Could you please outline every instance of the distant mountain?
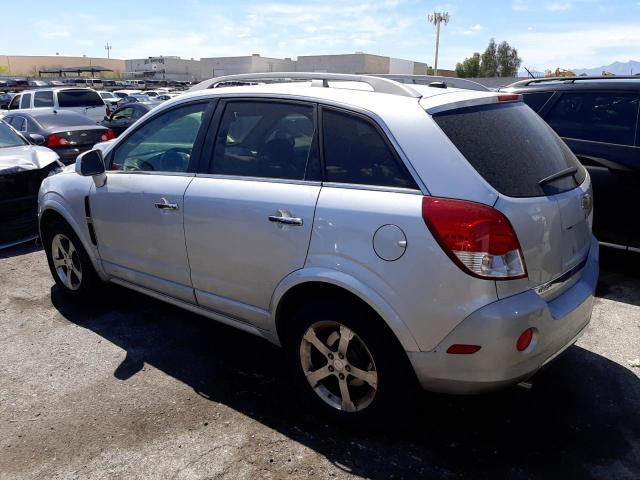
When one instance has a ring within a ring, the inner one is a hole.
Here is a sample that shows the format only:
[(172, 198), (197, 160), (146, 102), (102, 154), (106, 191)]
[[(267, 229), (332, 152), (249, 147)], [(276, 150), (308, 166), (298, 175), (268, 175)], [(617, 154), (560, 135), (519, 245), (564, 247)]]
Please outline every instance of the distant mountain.
[(607, 71), (616, 75), (634, 75), (640, 73), (640, 62), (631, 60), (627, 62), (616, 62), (603, 66), (595, 68), (577, 69), (571, 69), (578, 75), (582, 74), (591, 75), (601, 75), (603, 71)]

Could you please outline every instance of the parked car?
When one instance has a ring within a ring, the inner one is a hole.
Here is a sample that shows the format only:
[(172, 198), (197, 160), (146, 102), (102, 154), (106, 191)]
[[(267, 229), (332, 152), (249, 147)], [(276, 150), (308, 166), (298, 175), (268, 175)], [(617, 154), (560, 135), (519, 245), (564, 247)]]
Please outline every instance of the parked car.
[(85, 115), (94, 120), (95, 123), (101, 121), (107, 110), (105, 103), (97, 92), (93, 89), (69, 87), (71, 88), (44, 88), (36, 90), (30, 90), (22, 92), (14, 97), (7, 107), (8, 110), (24, 110), (45, 108), (50, 110), (57, 109), (61, 109), (71, 111)]
[(121, 99), (130, 96), (130, 95), (142, 93), (142, 91), (141, 90), (121, 89), (123, 90), (117, 90), (113, 91), (114, 95)]
[[(515, 95), (405, 84), (374, 77), (297, 72), (293, 78), (308, 81), (308, 87), (283, 83), (211, 89), (217, 82), (291, 78), (291, 72), (243, 75), (206, 81), (180, 97), (163, 103), (115, 140), (79, 156), (75, 170), (46, 179), (40, 191), (39, 214), (43, 243), (53, 278), (61, 291), (77, 299), (103, 290), (99, 281), (111, 281), (265, 338), (284, 347), (287, 362), (308, 405), (341, 422), (370, 422), (415, 398), (412, 387), (416, 379), (427, 390), (468, 394), (492, 390), (524, 381), (573, 343), (589, 323), (598, 273), (598, 245), (591, 233), (591, 186), (589, 176), (558, 136)], [(317, 87), (337, 82), (365, 82), (373, 91)]]
[(2, 119), (7, 123), (26, 136), (34, 134), (42, 136), (43, 142), (48, 147), (57, 153), (63, 163), (69, 164), (74, 162), (79, 154), (91, 149), (96, 143), (106, 141), (115, 137), (113, 132), (103, 126), (96, 125), (94, 121), (86, 116), (74, 112), (61, 110), (53, 111), (35, 109), (28, 111), (15, 111), (8, 114)]
[(146, 95), (141, 93), (142, 94), (133, 94), (123, 98), (119, 100), (118, 106), (121, 106), (125, 104), (132, 103), (142, 102), (147, 103), (151, 102), (154, 100), (152, 98)]
[(163, 101), (170, 100), (180, 95), (180, 93), (164, 93), (155, 97), (155, 100), (159, 101)]
[(135, 102), (137, 103), (124, 104), (103, 120), (101, 124), (113, 131), (116, 137), (121, 134), (134, 123), (158, 104), (156, 103), (151, 103)]
[(104, 91), (97, 92), (104, 102), (108, 109), (107, 115), (110, 115), (117, 107), (117, 105), (121, 98), (117, 96), (112, 92)]
[(17, 94), (13, 93), (2, 93), (4, 94), (0, 94), (0, 108), (4, 107), (8, 107), (9, 104), (13, 98)]
[[(50, 175), (57, 173), (62, 170), (62, 165), (58, 160), (58, 155), (50, 149), (32, 144), (29, 139), (17, 132), (7, 124), (0, 120), (0, 226), (0, 249), (37, 236), (37, 193), (43, 179)], [(42, 140), (36, 137), (37, 142)]]
[(637, 200), (640, 196), (640, 132), (638, 128), (638, 120), (640, 100), (640, 77), (563, 77), (554, 79), (532, 79), (514, 83), (503, 90), (507, 92), (522, 94), (525, 102), (543, 118), (563, 139), (575, 155), (588, 169), (592, 179), (595, 194), (594, 233), (604, 245), (640, 252), (640, 225), (628, 218), (640, 218), (640, 207)]

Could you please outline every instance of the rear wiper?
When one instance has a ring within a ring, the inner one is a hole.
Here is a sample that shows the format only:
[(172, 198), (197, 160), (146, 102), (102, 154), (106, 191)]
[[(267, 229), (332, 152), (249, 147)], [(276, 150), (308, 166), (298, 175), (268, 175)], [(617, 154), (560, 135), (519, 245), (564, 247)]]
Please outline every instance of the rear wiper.
[(575, 167), (569, 167), (553, 174), (540, 180), (538, 183), (541, 186), (545, 184), (564, 177), (571, 176), (575, 175), (579, 170)]

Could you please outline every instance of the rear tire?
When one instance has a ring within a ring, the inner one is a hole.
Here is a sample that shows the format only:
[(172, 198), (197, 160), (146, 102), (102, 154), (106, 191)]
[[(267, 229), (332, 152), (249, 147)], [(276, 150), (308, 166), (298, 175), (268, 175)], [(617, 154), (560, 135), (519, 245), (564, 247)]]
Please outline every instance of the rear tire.
[(323, 299), (304, 303), (293, 311), (287, 321), (283, 344), (292, 374), (305, 403), (334, 422), (351, 426), (374, 428), (399, 417), (415, 399), (416, 383), (405, 353), (390, 331), (373, 312), (348, 300)]
[(90, 298), (96, 291), (101, 282), (88, 255), (79, 238), (73, 230), (66, 222), (56, 219), (47, 225), (43, 230), (42, 239), (50, 271), (57, 285), (66, 295), (77, 298)]

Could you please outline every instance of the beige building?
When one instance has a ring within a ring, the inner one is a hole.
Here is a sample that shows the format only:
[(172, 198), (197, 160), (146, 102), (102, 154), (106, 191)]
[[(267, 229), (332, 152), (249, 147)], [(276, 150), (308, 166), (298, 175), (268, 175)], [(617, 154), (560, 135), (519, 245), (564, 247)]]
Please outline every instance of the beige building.
[(202, 62), (194, 59), (185, 59), (175, 56), (159, 56), (140, 59), (130, 59), (125, 61), (126, 68), (125, 77), (143, 78), (161, 80), (196, 81), (203, 79), (202, 74)]
[(289, 58), (279, 59), (277, 58), (263, 57), (258, 54), (254, 54), (249, 56), (225, 57), (201, 58), (201, 72), (203, 79), (229, 75), (248, 73), (273, 72), (287, 72), (296, 71), (296, 62)]
[(306, 72), (338, 73), (353, 74), (391, 74), (414, 75), (425, 75), (427, 71), (427, 64), (418, 62), (390, 57), (376, 55), (359, 52), (352, 54), (322, 55), (299, 56), (297, 59), (297, 71)]
[(0, 55), (0, 75), (27, 76), (35, 77), (38, 76), (38, 71), (42, 69), (82, 67), (91, 66), (101, 66), (113, 70), (113, 72), (106, 72), (101, 76), (112, 77), (119, 77), (125, 72), (125, 60), (82, 56), (78, 57), (64, 56), (14, 56)]

